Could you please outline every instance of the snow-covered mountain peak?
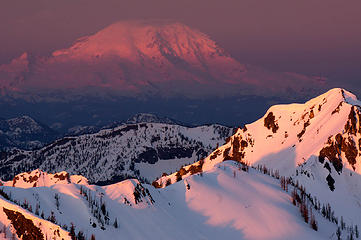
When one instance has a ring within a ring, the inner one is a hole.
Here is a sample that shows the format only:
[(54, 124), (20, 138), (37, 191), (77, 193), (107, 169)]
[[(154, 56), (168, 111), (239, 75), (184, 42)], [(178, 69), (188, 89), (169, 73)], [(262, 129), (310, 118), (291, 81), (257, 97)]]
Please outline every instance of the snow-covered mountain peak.
[[(332, 162), (338, 172), (342, 169), (342, 164), (346, 168), (352, 169), (361, 174), (361, 162), (356, 161), (361, 155), (361, 110), (356, 96), (346, 90), (339, 88), (335, 88), (302, 104), (288, 104), (272, 106), (263, 117), (253, 123), (245, 125), (245, 128), (239, 128), (233, 136), (229, 138), (226, 144), (216, 150), (200, 164), (195, 162), (194, 167), (201, 166), (201, 169), (211, 169), (217, 162), (229, 159), (246, 162), (253, 165), (265, 165), (268, 167), (279, 170), (281, 174), (288, 175), (293, 174), (296, 168), (314, 157), (327, 158)], [(166, 176), (162, 181), (166, 181)]]
[(297, 104), (277, 105), (270, 108), (262, 118), (237, 130), (235, 134), (228, 139), (226, 144), (218, 148), (205, 159), (181, 168), (176, 172), (170, 175), (162, 177), (152, 184), (156, 187), (165, 187), (193, 175), (208, 171), (212, 172), (219, 163), (230, 160), (254, 166), (259, 169), (271, 169), (272, 174), (288, 177), (303, 186), (311, 196), (315, 197), (324, 204), (329, 203), (334, 210), (335, 216), (348, 215), (347, 222), (351, 224), (356, 222), (361, 223), (359, 212), (359, 200), (361, 196), (361, 150), (361, 108), (355, 95), (343, 89), (333, 89), (303, 104)]
[(80, 175), (71, 175), (65, 171), (53, 174), (49, 173), (37, 169), (32, 171), (19, 174), (14, 177), (12, 181), (3, 182), (3, 186), (9, 186), (21, 188), (44, 187), (50, 187), (54, 185), (61, 184), (68, 184), (72, 183), (81, 184), (88, 184), (88, 180)]
[(41, 95), (53, 99), (58, 94), (49, 94), (49, 90), (63, 94), (70, 94), (67, 99), (73, 96), (93, 95), (120, 96), (150, 96), (159, 95), (168, 97), (173, 96), (201, 97), (208, 96), (232, 96), (242, 94), (249, 94), (273, 96), (281, 92), (290, 96), (298, 94), (308, 94), (323, 87), (324, 83), (315, 78), (293, 73), (282, 73), (272, 72), (258, 67), (240, 63), (235, 59), (204, 33), (180, 23), (168, 21), (124, 21), (115, 23), (94, 34), (80, 38), (68, 48), (55, 51), (50, 57), (39, 57), (35, 58), (26, 54), (9, 64), (0, 66), (0, 91), (11, 96), (41, 99)]
[(195, 52), (191, 52), (192, 49), (198, 51), (203, 48), (210, 50), (210, 48), (217, 49), (216, 44), (203, 34), (196, 30), (194, 30), (183, 24), (177, 22), (163, 21), (120, 21), (112, 24), (93, 35), (80, 38), (68, 49), (60, 50), (54, 52), (52, 56), (57, 57), (63, 55), (78, 57), (102, 57), (106, 55), (115, 55), (135, 60), (134, 57), (146, 56), (151, 57), (155, 57), (161, 55), (163, 50), (174, 50), (174, 54), (186, 56), (190, 57)]
[(323, 99), (325, 99), (334, 103), (336, 102), (341, 103), (339, 102), (343, 101), (346, 103), (353, 105), (360, 105), (361, 103), (354, 94), (342, 88), (333, 88), (326, 92), (327, 93), (322, 94), (319, 96), (312, 99), (305, 104), (309, 104), (308, 105), (316, 104), (323, 101)]

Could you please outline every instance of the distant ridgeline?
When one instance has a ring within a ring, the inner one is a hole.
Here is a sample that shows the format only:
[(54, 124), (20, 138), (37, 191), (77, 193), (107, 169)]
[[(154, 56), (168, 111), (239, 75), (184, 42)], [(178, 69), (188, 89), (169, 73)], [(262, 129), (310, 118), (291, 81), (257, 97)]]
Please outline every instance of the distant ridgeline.
[(10, 180), (18, 173), (29, 171), (39, 168), (48, 172), (57, 172), (65, 170), (71, 174), (79, 174), (88, 178), (92, 183), (105, 184), (111, 182), (115, 182), (132, 177), (136, 177), (142, 180), (151, 182), (165, 172), (170, 173), (176, 170), (183, 165), (191, 163), (205, 157), (218, 146), (223, 144), (226, 138), (233, 134), (233, 129), (219, 125), (213, 125), (194, 127), (187, 127), (174, 124), (160, 123), (139, 123), (135, 124), (124, 124), (114, 128), (102, 130), (96, 133), (61, 138), (42, 148), (31, 151), (15, 149), (2, 153), (0, 157), (0, 178), (4, 180)]

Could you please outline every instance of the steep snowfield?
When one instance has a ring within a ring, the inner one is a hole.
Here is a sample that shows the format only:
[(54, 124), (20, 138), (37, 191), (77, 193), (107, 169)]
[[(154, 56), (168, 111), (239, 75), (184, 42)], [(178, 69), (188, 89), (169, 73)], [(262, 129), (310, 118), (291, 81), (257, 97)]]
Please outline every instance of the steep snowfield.
[(54, 51), (50, 57), (36, 57), (26, 53), (6, 65), (0, 65), (0, 92), (4, 94), (38, 100), (45, 96), (50, 99), (59, 101), (53, 91), (64, 90), (60, 96), (62, 101), (72, 94), (76, 96), (87, 94), (99, 96), (141, 96), (148, 95), (201, 97), (208, 96), (224, 96), (244, 94), (276, 95), (282, 92), (292, 94), (300, 93), (305, 94), (323, 86), (323, 82), (317, 79), (293, 73), (281, 73), (271, 72), (258, 67), (242, 64), (233, 58), (206, 35), (181, 23), (166, 21), (125, 21), (112, 24), (96, 33), (79, 39), (71, 46), (65, 49)]
[[(360, 205), (361, 201), (361, 108), (361, 103), (353, 94), (342, 89), (333, 89), (303, 104), (277, 105), (270, 108), (262, 118), (238, 130), (228, 141), (225, 145), (217, 149), (201, 163), (195, 163), (191, 166), (185, 166), (184, 177), (200, 170), (206, 171), (212, 169), (214, 165), (226, 160), (233, 160), (247, 163), (256, 166), (260, 165), (279, 171), (281, 175), (290, 177), (305, 187), (307, 192), (324, 204), (330, 203), (333, 211), (338, 218), (342, 216), (347, 223), (361, 225)], [(162, 187), (169, 178), (174, 183), (180, 171), (171, 175), (163, 177), (157, 181)]]
[(202, 126), (190, 128), (173, 124), (155, 123), (140, 123), (138, 124), (126, 124), (110, 129), (101, 130), (97, 133), (62, 138), (38, 150), (33, 151), (15, 150), (0, 155), (0, 178), (9, 180), (19, 173), (33, 170), (39, 168), (48, 172), (54, 172), (66, 171), (72, 174), (79, 174), (85, 176), (92, 182), (114, 183), (130, 177), (128, 176), (143, 178), (150, 182), (165, 172), (170, 173), (176, 171), (180, 166), (190, 164), (205, 157), (219, 145), (223, 144), (225, 138), (231, 135), (233, 129), (219, 125)]
[[(149, 185), (141, 184), (136, 180), (128, 180), (111, 185), (101, 187), (93, 185), (70, 183), (57, 183), (51, 186), (23, 188), (13, 187), (0, 187), (5, 192), (21, 204), (25, 201), (32, 206), (32, 211), (39, 205), (39, 214), (44, 213), (45, 218), (53, 214), (59, 226), (74, 224), (76, 233), (81, 230), (89, 238), (92, 233), (98, 239), (236, 239), (333, 239), (337, 225), (325, 221), (316, 211), (315, 216), (319, 226), (319, 231), (314, 231), (302, 219), (297, 207), (292, 205), (290, 195), (279, 188), (279, 181), (264, 175), (252, 169), (248, 172), (241, 171), (234, 162), (225, 162), (217, 165), (209, 171), (205, 172), (201, 175), (193, 175), (184, 180), (171, 185), (164, 189), (156, 189)], [(95, 202), (104, 204), (105, 216), (100, 209), (99, 215), (92, 213), (91, 207)], [(59, 197), (59, 208), (57, 209), (55, 197), (56, 193)], [(1, 215), (0, 224), (7, 223), (7, 219)], [(0, 197), (1, 203), (15, 207)], [(109, 223), (102, 224), (106, 216), (110, 217)], [(90, 205), (87, 200), (84, 193), (92, 199)], [(118, 228), (113, 227), (116, 218)], [(38, 220), (32, 214), (30, 218)], [(105, 230), (100, 230), (103, 224)], [(18, 210), (23, 213), (28, 211)]]

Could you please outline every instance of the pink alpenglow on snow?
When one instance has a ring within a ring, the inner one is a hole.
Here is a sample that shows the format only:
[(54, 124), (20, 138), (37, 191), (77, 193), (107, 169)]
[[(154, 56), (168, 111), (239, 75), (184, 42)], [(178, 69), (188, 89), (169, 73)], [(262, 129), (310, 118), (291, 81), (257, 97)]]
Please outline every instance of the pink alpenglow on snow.
[(225, 96), (241, 94), (251, 94), (272, 95), (291, 91), (306, 94), (310, 91), (323, 87), (324, 83), (318, 79), (294, 73), (281, 73), (273, 72), (254, 66), (240, 63), (206, 35), (181, 23), (168, 21), (124, 21), (115, 23), (94, 34), (80, 38), (73, 45), (66, 49), (54, 51), (51, 56), (43, 57), (25, 53), (8, 64), (0, 66), (0, 89), (3, 94), (15, 94), (38, 93), (55, 90), (68, 90), (93, 93), (100, 90), (121, 96), (148, 95), (159, 94), (163, 96)]

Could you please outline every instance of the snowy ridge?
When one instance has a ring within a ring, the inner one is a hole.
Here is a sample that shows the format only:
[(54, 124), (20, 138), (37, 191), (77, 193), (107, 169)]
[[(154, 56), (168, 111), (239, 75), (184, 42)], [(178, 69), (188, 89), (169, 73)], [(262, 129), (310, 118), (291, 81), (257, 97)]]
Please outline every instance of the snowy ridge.
[(9, 186), (22, 188), (41, 187), (50, 187), (57, 184), (68, 184), (72, 183), (81, 184), (87, 184), (88, 180), (82, 176), (76, 175), (71, 176), (65, 171), (53, 174), (44, 172), (38, 169), (29, 172), (16, 175), (12, 181), (2, 182), (2, 186)]
[[(57, 183), (50, 187), (41, 187), (21, 188), (4, 186), (0, 188), (0, 201), (5, 206), (11, 206), (32, 219), (36, 225), (39, 219), (43, 221), (41, 230), (49, 236), (54, 226), (52, 222), (61, 227), (60, 237), (72, 232), (70, 227), (73, 223), (75, 234), (81, 233), (88, 240), (92, 234), (97, 240), (114, 239), (209, 239), (278, 239), (336, 239), (334, 235), (336, 225), (326, 221), (315, 211), (315, 217), (319, 225), (318, 231), (314, 231), (301, 218), (297, 208), (292, 205), (289, 194), (280, 189), (278, 180), (266, 176), (252, 169), (248, 172), (241, 171), (235, 162), (227, 162), (216, 165), (211, 171), (204, 172), (203, 176), (195, 175), (171, 185), (164, 189), (156, 189), (151, 186), (132, 179), (106, 186), (70, 183), (65, 184)], [(0, 208), (0, 224), (8, 226), (9, 221)]]
[(256, 166), (261, 165), (271, 169), (278, 170), (281, 175), (290, 177), (305, 187), (309, 193), (316, 197), (323, 203), (330, 203), (335, 212), (335, 216), (343, 216), (349, 224), (361, 224), (360, 210), (361, 186), (361, 115), (360, 107), (361, 103), (353, 94), (345, 90), (336, 88), (329, 91), (303, 104), (277, 105), (270, 108), (262, 118), (238, 130), (233, 136), (228, 139), (226, 144), (217, 149), (204, 160), (185, 167), (177, 172), (161, 178), (152, 184), (158, 187), (163, 187), (195, 173), (212, 170), (216, 164), (228, 160), (234, 160)]
[[(65, 232), (70, 232), (71, 221), (74, 225), (74, 232), (89, 238), (92, 234), (98, 239), (242, 239), (338, 239), (337, 235), (344, 239), (359, 235), (357, 226), (361, 225), (360, 213), (361, 186), (360, 163), (361, 121), (360, 103), (354, 95), (342, 89), (334, 89), (303, 104), (279, 105), (271, 107), (262, 119), (237, 130), (235, 134), (227, 139), (227, 143), (213, 151), (209, 156), (194, 163), (180, 168), (177, 172), (164, 176), (153, 182), (153, 186), (131, 179), (105, 186), (91, 185), (83, 177), (64, 177), (67, 173), (47, 174), (38, 170), (18, 175), (20, 185), (12, 187), (13, 181), (3, 182), (5, 186), (0, 186), (0, 201), (18, 208), (21, 213), (34, 212), (35, 216), (39, 216), (62, 227)], [(316, 223), (316, 230), (302, 219), (302, 201), (314, 202), (306, 207), (311, 217)], [(46, 175), (47, 187), (40, 187), (29, 184), (29, 179), (41, 175)], [(305, 192), (299, 205), (293, 207), (292, 202), (295, 198), (293, 189), (300, 189)], [(96, 136), (117, 136), (122, 127), (101, 131)], [(9, 225), (8, 219), (0, 209), (0, 224)], [(132, 131), (141, 129), (141, 124), (130, 125)], [(151, 123), (146, 129), (152, 129), (151, 125), (159, 127), (167, 125)], [(69, 180), (58, 181), (55, 175), (60, 175)], [(319, 206), (330, 206), (325, 214)], [(291, 183), (284, 187), (286, 180), (296, 184), (297, 188)], [(185, 132), (191, 129), (176, 126)], [(244, 168), (248, 164), (255, 168)], [(126, 131), (120, 131), (123, 135), (127, 135)], [(346, 223), (347, 228), (341, 227)], [(137, 132), (138, 137), (143, 135)]]
[(38, 150), (28, 151), (15, 149), (4, 153), (0, 156), (0, 177), (4, 180), (13, 179), (14, 175), (22, 172), (31, 171), (38, 168), (48, 172), (54, 172), (66, 171), (70, 174), (79, 174), (87, 177), (90, 181), (105, 184), (115, 182), (132, 177), (137, 177), (150, 182), (165, 172), (169, 173), (176, 171), (181, 165), (186, 165), (205, 157), (219, 145), (224, 144), (224, 139), (232, 134), (232, 129), (219, 125), (202, 126), (190, 128), (173, 124), (153, 123), (142, 123), (138, 124), (126, 124), (110, 129), (101, 130), (97, 133), (62, 138)]
[(148, 113), (140, 113), (133, 116), (126, 121), (127, 124), (146, 123), (159, 123), (172, 124), (176, 124), (176, 121), (166, 117), (160, 117), (156, 115)]

